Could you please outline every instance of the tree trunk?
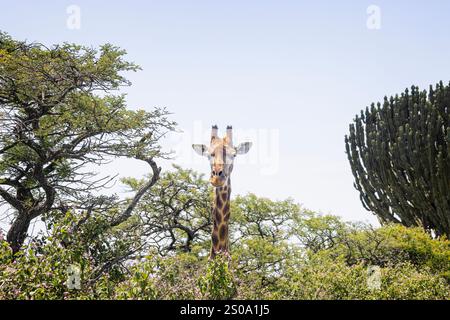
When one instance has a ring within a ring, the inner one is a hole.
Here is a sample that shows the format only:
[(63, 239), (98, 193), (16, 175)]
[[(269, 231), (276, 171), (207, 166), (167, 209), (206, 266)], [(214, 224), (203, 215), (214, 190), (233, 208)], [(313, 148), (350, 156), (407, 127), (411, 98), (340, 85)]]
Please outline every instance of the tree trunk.
[(26, 212), (19, 212), (17, 217), (12, 224), (7, 234), (7, 241), (10, 245), (12, 249), (13, 253), (17, 253), (22, 246), (26, 238), (28, 229), (30, 224), (31, 220), (29, 216)]

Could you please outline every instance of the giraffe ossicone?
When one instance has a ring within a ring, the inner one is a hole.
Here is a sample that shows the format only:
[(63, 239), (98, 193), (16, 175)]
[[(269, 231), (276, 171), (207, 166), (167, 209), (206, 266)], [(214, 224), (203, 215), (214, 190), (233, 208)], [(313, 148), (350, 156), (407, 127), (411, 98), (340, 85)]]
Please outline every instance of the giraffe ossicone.
[(244, 142), (235, 147), (233, 143), (231, 126), (227, 126), (226, 134), (223, 138), (219, 138), (217, 125), (213, 125), (211, 131), (211, 138), (209, 146), (202, 144), (193, 144), (193, 149), (199, 154), (208, 158), (210, 162), (211, 170), (210, 182), (214, 188), (214, 201), (212, 207), (212, 216), (213, 226), (211, 238), (211, 249), (210, 258), (214, 258), (219, 252), (229, 256), (229, 239), (228, 235), (230, 214), (230, 205), (231, 183), (230, 177), (233, 169), (234, 160), (237, 155), (247, 153), (252, 146), (252, 142)]

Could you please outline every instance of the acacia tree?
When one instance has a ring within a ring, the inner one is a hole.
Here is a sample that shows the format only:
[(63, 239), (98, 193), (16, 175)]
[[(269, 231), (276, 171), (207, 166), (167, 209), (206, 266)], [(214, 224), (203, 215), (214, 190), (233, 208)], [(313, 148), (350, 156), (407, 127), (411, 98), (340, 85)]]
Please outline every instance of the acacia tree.
[(428, 93), (413, 86), (411, 90), (389, 99), (385, 97), (383, 104), (372, 105), (355, 118), (354, 123), (350, 124), (350, 135), (345, 137), (346, 150), (355, 180), (354, 186), (359, 191), (362, 203), (366, 209), (374, 212), (382, 223), (390, 222), (401, 223), (406, 226), (420, 226), (429, 231), (433, 231), (437, 236), (444, 235), (450, 238), (450, 125), (450, 87), (440, 82), (435, 88), (431, 87)]
[(238, 195), (231, 203), (233, 222), (230, 226), (230, 238), (234, 249), (230, 252), (234, 258), (235, 268), (240, 277), (246, 277), (251, 274), (251, 285), (255, 291), (265, 290), (277, 281), (276, 275), (285, 267), (290, 257), (294, 254), (291, 246), (295, 241), (295, 226), (296, 220), (302, 213), (300, 206), (291, 199), (276, 201), (250, 194), (244, 196)]
[(49, 48), (41, 44), (16, 41), (4, 33), (0, 34), (0, 198), (15, 212), (6, 238), (14, 252), (18, 251), (25, 240), (30, 223), (33, 219), (52, 212), (66, 212), (69, 208), (89, 211), (110, 209), (118, 205), (116, 198), (94, 197), (93, 192), (105, 186), (110, 178), (100, 177), (87, 169), (89, 165), (100, 165), (116, 157), (134, 158), (147, 162), (152, 170), (151, 178), (141, 185), (132, 199), (111, 217), (109, 224), (114, 227), (128, 219), (140, 199), (158, 180), (160, 171), (154, 159), (165, 156), (159, 145), (160, 138), (174, 127), (174, 123), (167, 119), (168, 112), (164, 109), (155, 109), (151, 112), (127, 110), (124, 96), (116, 93), (121, 87), (130, 85), (129, 81), (121, 74), (126, 71), (136, 71), (140, 67), (123, 59), (125, 51), (108, 44), (101, 46), (98, 50), (73, 44), (56, 45)]
[[(163, 173), (158, 183), (149, 192), (144, 195), (135, 212), (143, 228), (142, 234), (146, 243), (152, 248), (156, 248), (159, 254), (164, 255), (178, 251), (191, 252), (193, 245), (204, 245), (207, 249), (209, 245), (211, 222), (211, 200), (212, 192), (209, 182), (202, 177), (204, 176), (193, 171), (174, 165), (174, 170)], [(146, 181), (132, 178), (122, 179), (133, 191), (139, 190)]]

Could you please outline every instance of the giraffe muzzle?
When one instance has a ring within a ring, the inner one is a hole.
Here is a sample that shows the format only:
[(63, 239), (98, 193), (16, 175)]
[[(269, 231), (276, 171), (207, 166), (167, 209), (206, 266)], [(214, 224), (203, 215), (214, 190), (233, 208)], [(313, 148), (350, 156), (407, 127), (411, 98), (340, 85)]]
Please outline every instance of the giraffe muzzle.
[(226, 181), (226, 176), (224, 175), (221, 176), (213, 175), (210, 179), (211, 184), (215, 187), (220, 187), (224, 185)]

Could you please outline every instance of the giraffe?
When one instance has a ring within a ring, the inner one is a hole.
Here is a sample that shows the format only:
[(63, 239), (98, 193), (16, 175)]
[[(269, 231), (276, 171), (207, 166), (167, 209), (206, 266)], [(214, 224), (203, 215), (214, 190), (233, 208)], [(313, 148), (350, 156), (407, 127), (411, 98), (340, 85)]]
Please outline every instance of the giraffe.
[(230, 215), (230, 205), (231, 183), (230, 176), (232, 172), (234, 159), (238, 154), (244, 154), (248, 152), (252, 144), (251, 142), (245, 142), (240, 144), (236, 147), (233, 146), (232, 133), (232, 127), (227, 125), (226, 136), (223, 138), (219, 138), (217, 125), (213, 125), (211, 132), (211, 138), (209, 147), (203, 144), (193, 144), (192, 147), (198, 154), (208, 158), (211, 166), (211, 171), (210, 182), (214, 188), (214, 201), (212, 207), (212, 214), (213, 226), (211, 238), (211, 246), (210, 259), (212, 259), (219, 253), (223, 253), (229, 257), (229, 250), (228, 227)]

